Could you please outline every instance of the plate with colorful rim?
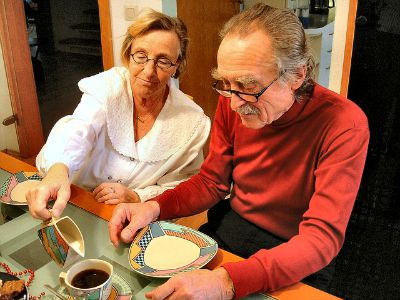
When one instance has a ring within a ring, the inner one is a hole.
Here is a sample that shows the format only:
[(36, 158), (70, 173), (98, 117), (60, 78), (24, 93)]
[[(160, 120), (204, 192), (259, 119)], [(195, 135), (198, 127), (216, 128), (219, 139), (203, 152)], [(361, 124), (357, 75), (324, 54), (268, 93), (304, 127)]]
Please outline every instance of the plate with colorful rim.
[[(1, 279), (3, 286), (5, 282), (10, 281), (19, 280), (21, 279), (15, 276), (4, 272), (0, 272), (0, 281)], [(16, 298), (12, 298), (15, 300), (24, 299), (28, 300), (29, 298), (28, 292), (26, 287), (25, 285), (23, 292)]]
[(143, 275), (152, 277), (167, 278), (171, 277), (179, 273), (201, 268), (205, 265), (216, 255), (218, 248), (217, 242), (210, 237), (194, 229), (177, 224), (163, 221), (160, 221), (151, 223), (140, 231), (136, 236), (129, 249), (129, 263), (133, 270)]
[(8, 179), (4, 182), (0, 188), (0, 202), (7, 204), (14, 205), (27, 205), (25, 196), (26, 192), (34, 187), (39, 184), (42, 178), (38, 173), (34, 172), (17, 172), (17, 173), (10, 175)]

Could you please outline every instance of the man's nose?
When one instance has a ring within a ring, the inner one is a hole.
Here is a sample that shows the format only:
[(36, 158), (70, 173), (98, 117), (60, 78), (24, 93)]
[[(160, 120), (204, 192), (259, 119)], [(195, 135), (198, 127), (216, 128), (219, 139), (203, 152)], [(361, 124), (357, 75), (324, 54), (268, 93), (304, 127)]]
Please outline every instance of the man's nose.
[(247, 103), (247, 102), (234, 93), (232, 93), (231, 100), (231, 109), (234, 110), (235, 110)]

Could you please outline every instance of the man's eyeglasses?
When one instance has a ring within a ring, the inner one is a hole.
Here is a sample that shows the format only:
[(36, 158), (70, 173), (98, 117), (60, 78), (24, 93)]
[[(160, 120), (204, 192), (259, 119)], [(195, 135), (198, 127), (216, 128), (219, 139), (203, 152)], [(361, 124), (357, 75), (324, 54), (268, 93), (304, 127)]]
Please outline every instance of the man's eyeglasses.
[(167, 70), (168, 69), (172, 66), (176, 66), (176, 63), (172, 63), (169, 59), (165, 58), (155, 58), (151, 59), (143, 52), (139, 51), (132, 54), (129, 54), (137, 64), (141, 64), (142, 65), (146, 64), (149, 60), (153, 60), (156, 66), (161, 69), (163, 70)]
[(253, 102), (251, 103), (257, 102), (260, 96), (276, 81), (277, 81), (280, 76), (278, 76), (259, 92), (254, 94), (250, 93), (247, 93), (239, 91), (229, 89), (225, 89), (224, 84), (221, 80), (216, 81), (212, 86), (213, 89), (223, 96), (229, 98), (231, 98), (233, 94), (237, 95), (238, 97), (247, 102)]

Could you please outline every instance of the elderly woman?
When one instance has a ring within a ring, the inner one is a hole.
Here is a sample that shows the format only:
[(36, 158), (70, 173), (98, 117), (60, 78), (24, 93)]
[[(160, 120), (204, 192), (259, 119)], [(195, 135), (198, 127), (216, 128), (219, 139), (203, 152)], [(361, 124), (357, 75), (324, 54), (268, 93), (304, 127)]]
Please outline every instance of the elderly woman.
[(51, 215), (46, 207), (49, 199), (56, 199), (52, 212), (53, 216), (59, 216), (65, 207), (70, 196), (70, 182), (92, 191), (98, 202), (113, 204), (124, 202), (143, 202), (173, 187), (197, 173), (203, 160), (202, 148), (208, 137), (210, 126), (210, 121), (201, 108), (175, 86), (172, 78), (178, 78), (185, 68), (188, 39), (186, 27), (180, 20), (149, 9), (139, 16), (128, 29), (121, 51), (122, 67), (116, 67), (94, 76), (82, 79), (78, 84), (83, 94), (81, 101), (72, 115), (64, 117), (55, 124), (45, 145), (38, 155), (36, 162), (38, 169), (45, 174), (41, 184), (26, 194), (30, 212), (35, 218), (48, 219)]

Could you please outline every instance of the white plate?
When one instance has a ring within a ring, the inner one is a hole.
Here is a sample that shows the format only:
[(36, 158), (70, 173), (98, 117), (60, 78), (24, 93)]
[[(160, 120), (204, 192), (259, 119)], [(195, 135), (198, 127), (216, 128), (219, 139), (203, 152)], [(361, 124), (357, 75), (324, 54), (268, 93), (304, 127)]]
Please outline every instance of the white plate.
[(42, 179), (38, 173), (32, 172), (19, 172), (9, 176), (9, 178), (4, 182), (0, 188), (0, 202), (7, 204), (14, 205), (27, 205), (25, 196), (26, 192), (38, 184), (39, 184)]
[(139, 232), (130, 246), (129, 255), (129, 262), (133, 270), (141, 274), (152, 277), (168, 278), (178, 273), (201, 268), (205, 265), (214, 257), (218, 250), (218, 246), (215, 240), (204, 234), (188, 227), (164, 221), (149, 224)]

